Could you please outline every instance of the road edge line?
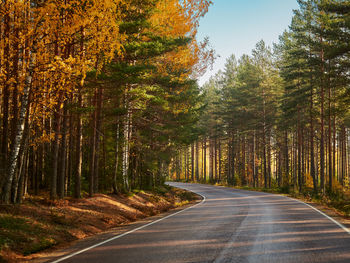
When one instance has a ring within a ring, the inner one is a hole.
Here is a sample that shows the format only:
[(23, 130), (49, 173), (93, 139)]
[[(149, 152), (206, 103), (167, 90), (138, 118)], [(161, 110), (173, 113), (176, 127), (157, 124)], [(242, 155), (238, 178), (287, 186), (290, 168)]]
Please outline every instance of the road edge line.
[[(179, 211), (164, 217), (151, 222), (147, 224), (134, 229), (113, 237), (101, 242), (86, 248), (73, 253), (67, 255), (63, 257), (53, 261), (50, 262), (52, 263), (56, 263), (61, 262), (65, 260), (85, 252), (92, 249), (100, 246), (107, 243), (120, 238), (127, 235), (142, 229), (171, 217), (196, 207), (202, 204), (206, 201), (206, 197), (201, 194), (197, 193), (194, 193), (199, 195), (203, 198), (201, 202), (192, 206), (191, 206)], [(183, 189), (185, 190), (193, 192), (193, 191), (187, 189)]]
[[(298, 202), (307, 206), (325, 217), (329, 220), (331, 221), (341, 228), (347, 233), (350, 235), (350, 229), (330, 216), (309, 204), (302, 201), (298, 199), (283, 195), (282, 194), (265, 192), (262, 191), (250, 190), (241, 189), (228, 186), (214, 185), (208, 185), (211, 186), (218, 187), (228, 189), (241, 190), (245, 191), (261, 193), (270, 194), (287, 198)], [(206, 186), (209, 184), (202, 184), (194, 183), (200, 185)]]
[(311, 208), (319, 213), (337, 225), (341, 228), (347, 233), (350, 235), (350, 229), (330, 216), (311, 205), (300, 200), (294, 198), (288, 197), (288, 198), (298, 202), (307, 206), (310, 208)]
[(341, 228), (347, 233), (350, 235), (350, 229), (330, 216), (311, 205), (302, 201), (298, 199), (287, 196), (280, 194), (264, 192), (260, 191), (250, 190), (241, 189), (233, 188), (226, 186), (216, 186), (219, 187), (230, 189), (240, 190), (254, 192), (260, 193), (271, 194), (280, 196), (285, 197), (292, 200), (305, 205), (322, 215), (334, 223)]

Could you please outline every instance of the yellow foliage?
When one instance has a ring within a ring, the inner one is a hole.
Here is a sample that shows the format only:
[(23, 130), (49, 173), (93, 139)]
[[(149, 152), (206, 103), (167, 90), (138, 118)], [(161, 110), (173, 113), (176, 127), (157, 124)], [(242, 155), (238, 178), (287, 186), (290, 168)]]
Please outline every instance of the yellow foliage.
[[(54, 138), (53, 132), (45, 131), (45, 122), (63, 107), (64, 101), (73, 96), (83, 87), (87, 72), (95, 69), (98, 73), (104, 65), (117, 55), (122, 57), (123, 45), (127, 37), (119, 32), (119, 26), (123, 19), (122, 11), (130, 7), (130, 0), (46, 0), (38, 5), (29, 0), (6, 0), (0, 6), (0, 15), (2, 19), (2, 37), (0, 41), (0, 84), (0, 90), (6, 85), (11, 92), (15, 91), (20, 95), (24, 88), (29, 65), (30, 57), (34, 57), (34, 72), (30, 92), (29, 122), (33, 139), (32, 143), (46, 142)], [(174, 38), (190, 38), (188, 44), (164, 55), (153, 58), (150, 62), (157, 66), (157, 73), (182, 80), (195, 75), (201, 74), (213, 57), (211, 51), (206, 50), (208, 41), (199, 44), (196, 38), (199, 19), (207, 12), (211, 1), (207, 0), (163, 0), (157, 2), (156, 7), (149, 20), (151, 25), (150, 29), (155, 35)], [(179, 76), (173, 72), (182, 72)]]
[[(162, 74), (167, 75), (168, 72), (183, 72), (179, 77), (180, 81), (191, 76), (195, 77), (204, 73), (205, 70), (214, 58), (214, 52), (211, 50), (207, 50), (208, 43), (207, 39), (200, 43), (196, 40), (197, 31), (199, 23), (199, 19), (204, 16), (212, 2), (207, 0), (187, 0), (179, 2), (178, 0), (166, 0), (158, 2), (156, 11), (150, 19), (154, 31), (161, 36), (168, 36), (182, 38), (190, 38), (190, 42), (186, 46), (157, 58), (155, 60), (158, 70)], [(181, 69), (186, 69), (186, 71), (181, 71)]]
[(42, 120), (53, 115), (56, 106), (62, 107), (62, 102), (73, 94), (79, 85), (82, 86), (87, 72), (95, 68), (99, 71), (103, 64), (111, 60), (116, 52), (120, 52), (125, 37), (119, 33), (119, 25), (122, 18), (118, 6), (123, 0), (48, 0), (37, 6), (28, 0), (7, 0), (0, 5), (0, 16), (5, 18), (4, 22), (4, 38), (0, 38), (0, 57), (1, 65), (6, 65), (0, 67), (0, 83), (8, 85), (10, 90), (15, 90), (20, 94), (25, 84), (25, 80), (28, 70), (29, 56), (34, 56), (34, 74), (31, 89), (31, 102), (30, 121), (34, 127), (41, 127), (42, 133), (37, 140), (44, 141), (53, 136), (46, 136), (42, 126)]

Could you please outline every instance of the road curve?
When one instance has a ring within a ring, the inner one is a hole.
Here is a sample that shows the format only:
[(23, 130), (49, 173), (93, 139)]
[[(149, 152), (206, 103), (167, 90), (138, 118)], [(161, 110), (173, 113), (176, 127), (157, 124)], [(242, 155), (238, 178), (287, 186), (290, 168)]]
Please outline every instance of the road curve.
[(66, 259), (60, 262), (100, 262), (104, 263), (115, 262), (127, 262), (158, 263), (169, 262), (173, 263), (192, 262), (243, 262), (270, 263), (274, 262), (291, 263), (309, 263), (314, 262), (323, 263), (339, 262), (350, 263), (350, 234), (326, 217), (308, 206), (295, 200), (278, 195), (197, 184), (169, 183), (170, 185), (190, 190), (205, 197), (205, 201), (196, 206), (168, 217), (155, 223)]

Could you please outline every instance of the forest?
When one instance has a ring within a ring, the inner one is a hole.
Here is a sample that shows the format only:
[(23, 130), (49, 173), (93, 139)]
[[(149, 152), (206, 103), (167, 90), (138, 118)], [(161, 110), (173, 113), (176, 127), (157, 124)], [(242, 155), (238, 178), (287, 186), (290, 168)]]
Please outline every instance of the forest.
[[(0, 262), (129, 262), (282, 262), (349, 262), (350, 203), (350, 0), (277, 0), (273, 1), (217, 0), (0, 0)], [(226, 60), (220, 71), (216, 66)], [(277, 28), (273, 26), (277, 19), (281, 20)], [(267, 39), (259, 41), (261, 34)]]
[(208, 0), (74, 0), (70, 1), (64, 0), (5, 0), (0, 3), (0, 164), (0, 185), (1, 203), (22, 203), (23, 198), (29, 195), (41, 195), (52, 200), (62, 199), (68, 196), (76, 198), (91, 196), (96, 193), (127, 192), (135, 188), (150, 189), (164, 182), (172, 158), (176, 153), (177, 145), (190, 145), (199, 117), (199, 105), (200, 91), (195, 79), (214, 61), (215, 53), (211, 48), (207, 39), (197, 40), (196, 36), (200, 18), (204, 16), (212, 2)]
[(198, 137), (188, 146), (178, 148), (178, 154), (172, 165), (172, 177), (177, 180), (219, 183), (242, 187), (276, 189), (286, 193), (294, 192), (325, 196), (340, 196), (349, 192), (350, 152), (350, 114), (349, 110), (350, 94), (350, 45), (350, 1), (298, 0), (299, 9), (295, 10), (290, 26), (279, 36), (279, 42), (270, 47), (262, 41), (258, 42), (250, 55), (244, 55), (238, 59), (233, 55), (227, 59), (224, 70), (219, 72), (201, 87), (203, 111), (197, 124)]
[(348, 192), (350, 164), (350, 88), (349, 62), (350, 46), (350, 2), (341, 0), (298, 0), (299, 9), (295, 10), (291, 25), (279, 36), (279, 42), (270, 47), (262, 39), (250, 54), (237, 58), (233, 55), (227, 59), (225, 67), (201, 87), (196, 81), (212, 64), (217, 56), (208, 39), (198, 40), (197, 34), (200, 20), (208, 11), (212, 0), (94, 0), (90, 1), (78, 0), (23, 1), (5, 0), (0, 4), (0, 190), (2, 204), (19, 203), (28, 195), (41, 195), (54, 200), (70, 197), (79, 198), (97, 193), (124, 193), (134, 189), (151, 189), (168, 179), (210, 183), (222, 183), (234, 186), (262, 188), (277, 188), (281, 191), (329, 195)]

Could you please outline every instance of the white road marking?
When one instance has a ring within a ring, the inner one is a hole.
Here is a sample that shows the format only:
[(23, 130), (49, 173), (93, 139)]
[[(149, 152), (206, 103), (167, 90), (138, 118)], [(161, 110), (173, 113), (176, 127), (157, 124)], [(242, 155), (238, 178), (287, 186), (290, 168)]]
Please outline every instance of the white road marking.
[[(157, 223), (166, 219), (193, 208), (202, 204), (206, 201), (206, 197), (198, 193), (195, 193), (203, 197), (202, 201), (199, 203), (195, 205), (182, 210), (157, 220), (129, 231), (101, 242), (94, 245), (78, 251), (63, 257), (54, 261), (51, 262), (53, 263), (58, 263), (82, 253), (102, 245), (104, 244), (120, 238), (127, 235), (149, 226)], [(184, 190), (189, 190), (187, 189), (186, 189)]]
[[(344, 230), (346, 232), (349, 234), (350, 234), (350, 229), (345, 226), (331, 217), (324, 213), (318, 209), (300, 200), (293, 198), (278, 194), (268, 193), (264, 192), (260, 192), (248, 190), (249, 191), (253, 192), (262, 193), (277, 195), (288, 198), (289, 199), (293, 200), (297, 202), (305, 205), (321, 214)], [(231, 188), (223, 186), (219, 186), (222, 187), (230, 189), (234, 189), (236, 188)], [(236, 189), (238, 190), (242, 190), (243, 189)], [(245, 191), (247, 191), (247, 190), (243, 190)]]
[[(79, 251), (73, 253), (52, 262), (52, 263), (56, 263), (61, 262), (72, 257), (87, 251), (104, 244), (120, 238), (127, 235), (149, 226), (157, 223), (166, 219), (193, 208), (202, 204), (206, 201), (206, 197), (202, 195), (203, 194), (195, 193), (201, 195), (203, 199), (200, 203), (199, 203), (193, 206), (189, 207), (185, 209), (169, 215), (160, 219), (154, 221), (147, 224), (134, 229), (119, 235), (111, 238)], [(350, 235), (350, 230), (342, 224), (337, 221), (316, 208), (302, 201), (293, 198), (287, 197), (289, 199), (293, 200), (297, 202), (305, 205), (319, 213), (337, 225)], [(220, 186), (223, 188), (229, 189), (233, 189), (235, 188), (224, 187), (226, 186)], [(191, 190), (184, 188), (181, 187), (182, 189), (191, 191)], [(209, 188), (211, 187), (204, 186), (204, 188)], [(285, 197), (287, 196), (279, 195)], [(257, 192), (255, 191), (250, 191), (253, 192)], [(243, 189), (239, 189), (237, 190), (241, 190)]]
[(289, 199), (293, 200), (297, 202), (305, 205), (321, 214), (344, 230), (346, 232), (349, 234), (350, 234), (350, 229), (345, 226), (331, 217), (324, 213), (318, 209), (300, 200), (282, 195), (278, 194), (268, 193), (264, 192), (260, 192), (252, 190), (247, 190), (232, 188), (224, 186), (217, 186), (219, 187), (229, 189), (241, 190), (245, 191), (249, 191), (253, 192), (270, 194), (277, 195), (288, 198)]
[[(299, 203), (303, 204), (316, 211), (327, 218), (327, 219), (331, 221), (337, 225), (341, 228), (346, 232), (349, 234), (350, 234), (350, 229), (345, 226), (331, 217), (326, 214), (318, 209), (300, 200), (282, 195), (278, 194), (268, 193), (264, 192), (260, 192), (252, 190), (243, 190), (245, 191), (249, 191), (253, 192), (270, 194), (277, 195), (288, 198), (289, 199), (293, 200)], [(242, 190), (244, 189), (229, 188), (231, 187), (222, 186), (218, 186), (220, 187), (230, 189)]]
[(331, 217), (314, 207), (313, 206), (306, 203), (297, 199), (291, 198), (289, 199), (291, 199), (298, 202), (303, 204), (311, 208), (327, 218), (328, 219), (337, 225), (341, 228), (346, 232), (349, 234), (350, 234), (350, 230), (345, 226)]

